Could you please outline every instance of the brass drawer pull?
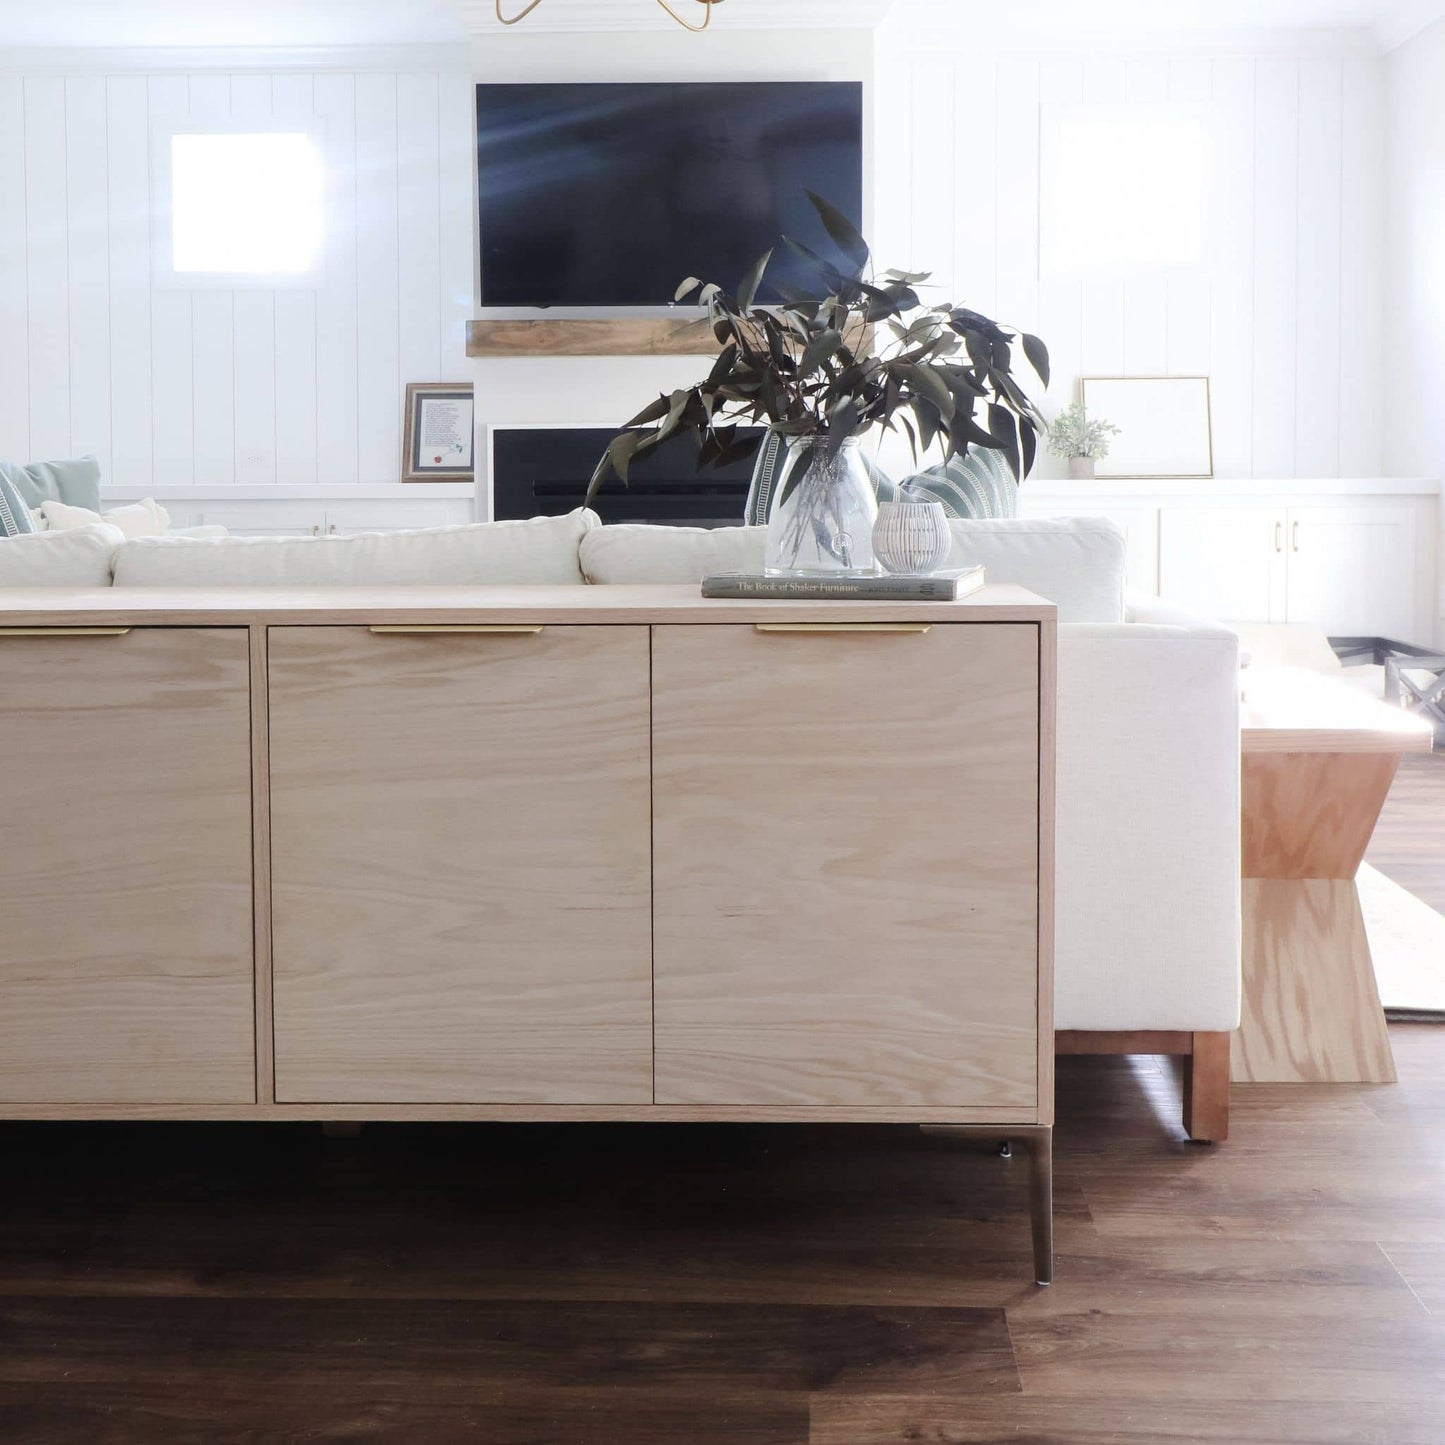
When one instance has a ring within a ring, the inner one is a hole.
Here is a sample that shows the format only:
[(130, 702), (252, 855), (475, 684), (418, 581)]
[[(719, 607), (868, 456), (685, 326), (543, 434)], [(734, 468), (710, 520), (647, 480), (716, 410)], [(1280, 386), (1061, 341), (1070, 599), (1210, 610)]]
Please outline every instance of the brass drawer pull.
[(928, 633), (932, 624), (923, 623), (893, 622), (861, 623), (765, 623), (755, 624), (755, 630), (761, 633), (879, 633), (919, 635)]
[(389, 635), (536, 635), (544, 632), (544, 624), (403, 624), (399, 625), (371, 625), (369, 631), (374, 634)]
[(0, 637), (115, 637), (127, 635), (132, 629), (128, 627), (106, 627), (102, 626), (88, 627), (45, 627), (0, 627)]

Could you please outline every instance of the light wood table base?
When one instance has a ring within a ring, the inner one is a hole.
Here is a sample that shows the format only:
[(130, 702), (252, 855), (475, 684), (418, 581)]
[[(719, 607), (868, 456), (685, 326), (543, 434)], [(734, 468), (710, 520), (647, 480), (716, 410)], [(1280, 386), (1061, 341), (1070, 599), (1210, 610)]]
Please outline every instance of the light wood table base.
[(1308, 1083), (1395, 1082), (1396, 1073), (1354, 879), (1404, 751), (1429, 751), (1430, 730), (1412, 717), (1327, 678), (1281, 674), (1246, 684), (1242, 746), (1243, 1007), (1231, 1054), (1231, 1078), (1236, 1081)]

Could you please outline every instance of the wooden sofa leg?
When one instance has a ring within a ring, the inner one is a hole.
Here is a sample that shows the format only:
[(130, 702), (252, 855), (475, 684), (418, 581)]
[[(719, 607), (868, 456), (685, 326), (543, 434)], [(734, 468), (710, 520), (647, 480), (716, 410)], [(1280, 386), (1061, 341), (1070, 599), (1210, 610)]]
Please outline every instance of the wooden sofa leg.
[(1185, 1129), (1191, 1140), (1198, 1142), (1222, 1142), (1228, 1138), (1231, 1034), (1227, 1032), (1193, 1032), (1192, 1051), (1184, 1060), (1184, 1078), (1183, 1097)]

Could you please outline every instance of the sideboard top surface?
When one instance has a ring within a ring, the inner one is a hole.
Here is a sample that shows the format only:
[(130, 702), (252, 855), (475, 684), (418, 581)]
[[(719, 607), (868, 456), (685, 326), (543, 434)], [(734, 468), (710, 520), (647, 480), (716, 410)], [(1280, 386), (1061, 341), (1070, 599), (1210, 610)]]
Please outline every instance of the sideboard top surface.
[(354, 588), (54, 588), (0, 589), (0, 626), (191, 626), (402, 623), (452, 625), (487, 623), (626, 624), (956, 622), (977, 623), (1054, 622), (1056, 606), (1013, 584), (992, 585), (956, 602), (909, 602), (704, 599), (695, 584), (668, 586), (540, 586), (444, 587), (398, 586)]

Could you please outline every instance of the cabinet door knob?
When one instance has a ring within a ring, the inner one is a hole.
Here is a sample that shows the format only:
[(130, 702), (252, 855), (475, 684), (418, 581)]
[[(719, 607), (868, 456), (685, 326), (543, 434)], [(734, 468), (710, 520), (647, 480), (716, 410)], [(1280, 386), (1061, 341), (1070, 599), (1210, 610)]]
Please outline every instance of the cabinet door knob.
[(327, 535), (333, 535), (337, 532), (336, 524), (333, 523), (328, 526), (327, 531)]
[(314, 537), (320, 535), (320, 524), (313, 524), (310, 534)]

